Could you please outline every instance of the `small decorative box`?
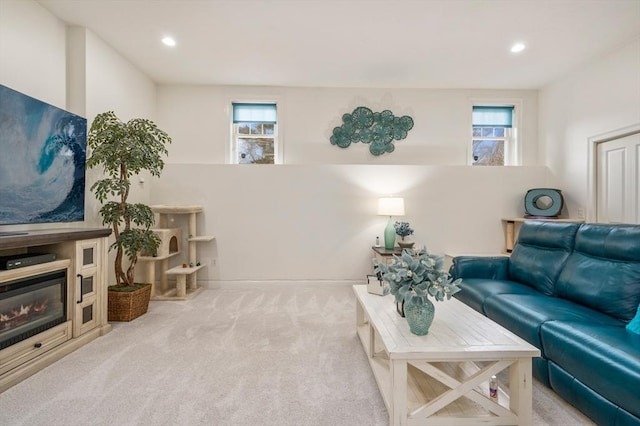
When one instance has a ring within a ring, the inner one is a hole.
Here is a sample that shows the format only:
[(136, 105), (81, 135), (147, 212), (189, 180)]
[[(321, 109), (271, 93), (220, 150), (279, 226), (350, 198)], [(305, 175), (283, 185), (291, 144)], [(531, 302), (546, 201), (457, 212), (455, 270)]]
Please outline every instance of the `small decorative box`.
[(367, 289), (368, 293), (380, 295), (384, 295), (384, 288), (383, 281), (376, 275), (367, 275)]

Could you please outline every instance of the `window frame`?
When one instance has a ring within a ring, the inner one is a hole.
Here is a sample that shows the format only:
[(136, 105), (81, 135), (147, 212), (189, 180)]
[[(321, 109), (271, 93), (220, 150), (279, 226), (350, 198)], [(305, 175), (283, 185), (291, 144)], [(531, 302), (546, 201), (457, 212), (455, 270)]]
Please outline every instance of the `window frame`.
[[(227, 118), (229, 125), (229, 141), (226, 145), (227, 149), (226, 158), (228, 164), (243, 165), (251, 165), (238, 162), (238, 138), (274, 138), (274, 165), (283, 164), (282, 134), (281, 130), (282, 122), (281, 100), (277, 97), (263, 97), (257, 98), (231, 97), (226, 99)], [(274, 130), (273, 135), (263, 135), (244, 134), (238, 132), (238, 124), (233, 122), (233, 104), (272, 104), (276, 106), (276, 122), (274, 125)]]
[[(467, 164), (474, 166), (473, 151), (473, 140), (504, 140), (504, 165), (495, 167), (516, 166), (521, 166), (522, 162), (521, 129), (520, 129), (522, 109), (522, 100), (518, 99), (472, 99), (469, 108), (469, 123), (468, 127), (470, 136), (468, 144)], [(483, 107), (481, 106), (492, 107), (513, 107), (512, 124), (510, 134), (504, 138), (498, 138), (474, 137), (473, 132), (473, 107)]]

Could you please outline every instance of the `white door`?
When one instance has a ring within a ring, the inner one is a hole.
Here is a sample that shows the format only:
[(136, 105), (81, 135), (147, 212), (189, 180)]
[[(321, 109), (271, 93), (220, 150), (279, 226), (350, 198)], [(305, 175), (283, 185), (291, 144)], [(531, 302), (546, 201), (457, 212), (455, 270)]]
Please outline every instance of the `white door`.
[(605, 223), (623, 223), (640, 224), (640, 198), (639, 194), (640, 182), (640, 132), (630, 135), (597, 144), (596, 201), (596, 222)]

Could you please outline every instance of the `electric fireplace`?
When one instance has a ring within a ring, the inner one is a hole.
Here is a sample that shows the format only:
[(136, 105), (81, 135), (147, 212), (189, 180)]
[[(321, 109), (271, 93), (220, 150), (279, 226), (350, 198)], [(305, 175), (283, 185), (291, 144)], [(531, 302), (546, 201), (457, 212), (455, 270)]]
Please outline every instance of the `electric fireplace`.
[(0, 350), (42, 332), (66, 321), (67, 317), (66, 295), (67, 283), (66, 270), (52, 272), (7, 282), (0, 284)]

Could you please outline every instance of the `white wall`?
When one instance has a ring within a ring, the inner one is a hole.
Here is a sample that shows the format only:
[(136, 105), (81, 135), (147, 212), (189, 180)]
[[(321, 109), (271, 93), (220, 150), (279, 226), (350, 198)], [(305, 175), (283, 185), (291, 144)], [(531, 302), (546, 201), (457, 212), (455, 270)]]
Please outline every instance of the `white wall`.
[[(470, 160), (471, 106), (474, 100), (515, 102), (521, 104), (520, 113), (523, 119), (520, 125), (521, 143), (523, 147), (523, 165), (537, 165), (537, 91), (507, 91), (403, 89), (351, 89), (293, 88), (286, 91), (284, 100), (285, 150), (285, 159), (288, 164), (399, 164), (432, 165), (468, 165)], [(354, 144), (344, 150), (330, 144), (329, 140), (334, 127), (342, 125), (342, 114), (352, 112), (357, 106), (366, 106), (375, 111), (391, 110), (395, 116), (410, 115), (415, 123), (405, 140), (395, 141), (396, 151), (376, 157), (368, 153), (368, 145)]]
[(146, 118), (156, 120), (156, 85), (152, 80), (93, 33), (87, 30), (86, 51), (87, 61), (86, 65), (87, 85), (87, 118), (92, 119), (99, 113), (112, 110), (121, 120), (125, 121), (135, 118)]
[[(362, 280), (371, 270), (372, 246), (377, 235), (382, 239), (388, 218), (376, 215), (378, 194), (392, 192), (405, 198), (406, 217), (393, 219), (409, 221), (415, 230), (414, 240), (427, 245), (430, 251), (440, 253), (498, 253), (504, 249), (504, 235), (500, 218), (506, 216), (522, 216), (522, 198), (527, 189), (544, 183), (545, 167), (398, 166), (386, 165), (317, 165), (251, 166), (196, 164), (167, 164), (159, 183), (152, 186), (152, 201), (159, 204), (202, 204), (205, 212), (198, 217), (199, 235), (216, 235), (215, 242), (198, 244), (199, 261), (209, 266), (198, 274), (200, 280)], [(176, 214), (174, 224), (184, 226), (184, 218)], [(180, 264), (187, 258), (172, 258), (173, 264)]]
[[(363, 278), (371, 269), (371, 246), (384, 229), (387, 219), (375, 215), (377, 196), (391, 193), (405, 197), (408, 220), (416, 231), (415, 239), (434, 251), (500, 253), (505, 243), (500, 217), (522, 215), (522, 198), (528, 188), (545, 185), (545, 168), (538, 167), (537, 136), (537, 91), (517, 91), (364, 89), (209, 86), (158, 86), (158, 124), (173, 137), (166, 168), (158, 184), (152, 187), (152, 202), (159, 204), (203, 204), (205, 211), (201, 223), (202, 232), (218, 237), (213, 245), (201, 244), (201, 261), (216, 259), (198, 279), (228, 281), (238, 280), (325, 279), (350, 280)], [(522, 106), (521, 129), (524, 163), (531, 167), (466, 167), (470, 136), (472, 102), (477, 99), (516, 101)], [(279, 128), (284, 141), (284, 165), (273, 166), (226, 165), (230, 126), (229, 107), (232, 100), (268, 100), (278, 100)], [(375, 157), (369, 153), (367, 145), (355, 144), (345, 150), (332, 145), (328, 141), (333, 128), (341, 124), (341, 115), (362, 104), (376, 111), (391, 110), (396, 116), (411, 115), (416, 123), (407, 138), (397, 142), (393, 154)]]
[[(588, 195), (589, 138), (640, 123), (640, 39), (635, 39), (609, 55), (601, 58), (541, 90), (539, 101), (541, 155), (550, 171), (550, 185), (562, 190), (571, 215), (576, 216), (579, 208), (588, 208), (589, 194)], [(594, 212), (587, 210), (587, 217), (592, 219)]]
[[(198, 279), (227, 281), (234, 280), (328, 279), (347, 280), (362, 279), (371, 269), (371, 246), (384, 229), (387, 219), (376, 216), (377, 196), (391, 193), (405, 197), (408, 220), (416, 231), (415, 239), (434, 251), (500, 253), (505, 243), (500, 217), (523, 215), (522, 199), (527, 189), (545, 185), (545, 168), (538, 167), (537, 136), (537, 91), (428, 90), (204, 86), (161, 86), (158, 90), (158, 124), (173, 137), (166, 168), (158, 184), (152, 187), (152, 202), (158, 204), (202, 204), (206, 210), (201, 224), (202, 232), (218, 237), (213, 245), (201, 244), (201, 261), (216, 259)], [(520, 127), (522, 138), (524, 167), (495, 168), (466, 166), (471, 132), (471, 104), (477, 99), (516, 102), (522, 106)], [(274, 100), (278, 101), (279, 129), (284, 141), (284, 165), (274, 166), (223, 165), (227, 160), (230, 125), (229, 108), (232, 100)], [(416, 123), (406, 139), (396, 142), (396, 151), (375, 158), (361, 142), (343, 150), (329, 143), (333, 128), (342, 124), (341, 116), (362, 104), (380, 112), (389, 108), (396, 116), (411, 115)]]
[[(97, 114), (108, 111), (113, 111), (122, 121), (127, 121), (133, 118), (146, 118), (156, 120), (156, 86), (154, 82), (115, 51), (91, 31), (86, 30), (86, 115), (90, 123)], [(130, 202), (150, 203), (150, 183), (141, 184), (136, 177), (130, 191)], [(92, 193), (87, 192), (86, 209), (86, 222), (94, 226), (100, 226), (101, 222), (98, 211), (100, 207)], [(95, 182), (99, 174), (97, 170), (87, 170), (87, 189)], [(146, 183), (150, 181), (148, 173), (141, 175)]]
[(14, 0), (1, 0), (0, 5), (0, 83), (13, 89), (61, 108), (65, 108), (65, 25), (34, 1)]
[[(520, 143), (523, 147), (523, 165), (538, 165), (537, 137), (537, 90), (507, 91), (400, 89), (290, 88), (284, 87), (193, 86), (162, 86), (158, 90), (159, 122), (174, 140), (170, 150), (169, 163), (200, 163), (227, 164), (230, 124), (229, 111), (232, 100), (278, 100), (279, 129), (283, 142), (285, 164), (397, 164), (468, 165), (471, 119), (471, 105), (474, 100), (500, 100), (521, 103)], [(333, 128), (342, 125), (341, 116), (358, 106), (367, 106), (375, 111), (390, 110), (397, 116), (408, 115), (414, 119), (414, 126), (406, 139), (394, 142), (396, 149), (391, 155), (387, 154), (377, 157), (370, 154), (367, 145), (359, 143), (343, 149), (329, 143)]]

